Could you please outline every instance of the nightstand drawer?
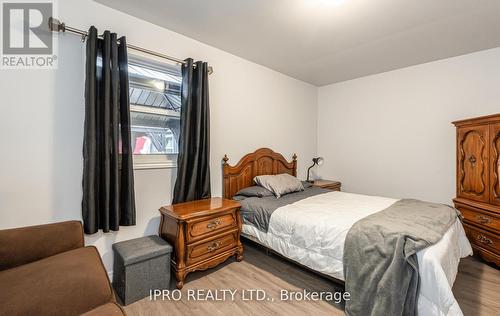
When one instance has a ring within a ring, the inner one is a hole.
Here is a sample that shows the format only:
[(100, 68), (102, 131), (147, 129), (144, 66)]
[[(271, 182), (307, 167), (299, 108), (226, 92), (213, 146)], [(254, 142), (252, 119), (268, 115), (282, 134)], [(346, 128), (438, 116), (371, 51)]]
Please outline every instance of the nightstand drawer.
[(237, 228), (237, 221), (235, 217), (235, 211), (230, 213), (226, 213), (218, 216), (213, 216), (195, 220), (187, 223), (187, 236), (188, 242), (191, 242), (205, 238), (210, 235), (220, 232), (226, 229)]
[(214, 238), (209, 241), (203, 242), (196, 244), (192, 244), (187, 246), (187, 264), (190, 265), (201, 261), (209, 258), (216, 254), (229, 250), (237, 246), (238, 236), (238, 232), (237, 230), (225, 235), (218, 236)]

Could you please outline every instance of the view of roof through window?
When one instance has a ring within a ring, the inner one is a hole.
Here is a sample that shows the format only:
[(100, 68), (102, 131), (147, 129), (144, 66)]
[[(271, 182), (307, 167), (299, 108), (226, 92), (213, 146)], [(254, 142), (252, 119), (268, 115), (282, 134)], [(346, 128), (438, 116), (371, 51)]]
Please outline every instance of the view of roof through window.
[(180, 93), (181, 79), (180, 74), (176, 75), (170, 74), (156, 70), (146, 68), (143, 66), (137, 64), (129, 63), (130, 92), (130, 103), (132, 104), (172, 110), (178, 112), (180, 111)]
[(181, 100), (180, 96), (182, 80), (180, 66), (176, 65), (159, 65), (147, 60), (129, 58), (129, 93), (131, 113), (133, 153), (137, 155), (158, 154), (178, 154), (178, 139), (180, 124), (180, 118)]

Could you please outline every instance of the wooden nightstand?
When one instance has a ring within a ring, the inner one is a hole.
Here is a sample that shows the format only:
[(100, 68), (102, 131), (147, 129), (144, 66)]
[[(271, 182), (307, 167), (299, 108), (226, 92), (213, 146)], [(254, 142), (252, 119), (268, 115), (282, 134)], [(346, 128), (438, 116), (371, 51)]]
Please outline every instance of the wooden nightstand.
[(314, 182), (312, 182), (312, 185), (318, 187), (335, 191), (341, 191), (341, 182), (336, 181), (324, 180), (314, 180)]
[(160, 207), (161, 219), (159, 235), (174, 246), (174, 254), (170, 263), (176, 275), (178, 289), (182, 288), (187, 274), (196, 270), (204, 270), (214, 267), (223, 262), (234, 254), (237, 261), (241, 261), (243, 257), (243, 247), (240, 241), (240, 237), (242, 224), (240, 216), (240, 204), (236, 201), (220, 198), (207, 199)]

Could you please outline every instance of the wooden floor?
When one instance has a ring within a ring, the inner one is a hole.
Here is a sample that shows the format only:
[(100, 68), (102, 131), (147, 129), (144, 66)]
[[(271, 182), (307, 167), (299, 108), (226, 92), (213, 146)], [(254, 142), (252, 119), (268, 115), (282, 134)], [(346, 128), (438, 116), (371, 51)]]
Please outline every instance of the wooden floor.
[[(342, 304), (338, 305), (325, 301), (281, 301), (279, 291), (283, 289), (294, 291), (342, 291), (342, 287), (334, 283), (286, 261), (274, 255), (267, 255), (265, 251), (259, 247), (249, 244), (245, 244), (245, 260), (238, 263), (232, 258), (217, 268), (202, 272), (198, 272), (188, 275), (187, 282), (182, 290), (183, 297), (180, 301), (164, 300), (151, 301), (149, 297), (125, 307), (127, 315), (283, 315), (291, 316), (296, 315), (344, 315)], [(481, 262), (475, 258), (467, 258), (462, 260), (456, 282), (453, 290), (465, 316), (472, 315), (500, 315), (500, 271), (493, 268)], [(190, 290), (205, 289), (229, 289), (238, 290), (234, 301), (188, 301), (186, 293)], [(243, 301), (241, 293), (245, 289), (261, 289), (266, 292), (268, 301)]]
[(482, 262), (481, 260), (474, 257), (469, 257), (461, 260), (459, 271), (453, 289), (454, 294), (465, 316), (474, 315), (500, 315), (500, 271)]

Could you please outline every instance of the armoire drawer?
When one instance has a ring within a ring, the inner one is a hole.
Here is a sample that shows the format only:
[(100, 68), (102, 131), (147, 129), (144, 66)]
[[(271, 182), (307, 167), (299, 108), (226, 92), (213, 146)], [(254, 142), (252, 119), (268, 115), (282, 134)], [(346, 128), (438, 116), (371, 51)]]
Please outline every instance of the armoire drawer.
[(500, 218), (496, 215), (470, 207), (462, 206), (457, 206), (458, 209), (462, 214), (465, 220), (476, 225), (480, 226), (485, 229), (494, 231), (500, 234)]
[(497, 254), (500, 254), (500, 240), (498, 236), (494, 234), (466, 224), (464, 227), (470, 242), (473, 244), (491, 251)]

